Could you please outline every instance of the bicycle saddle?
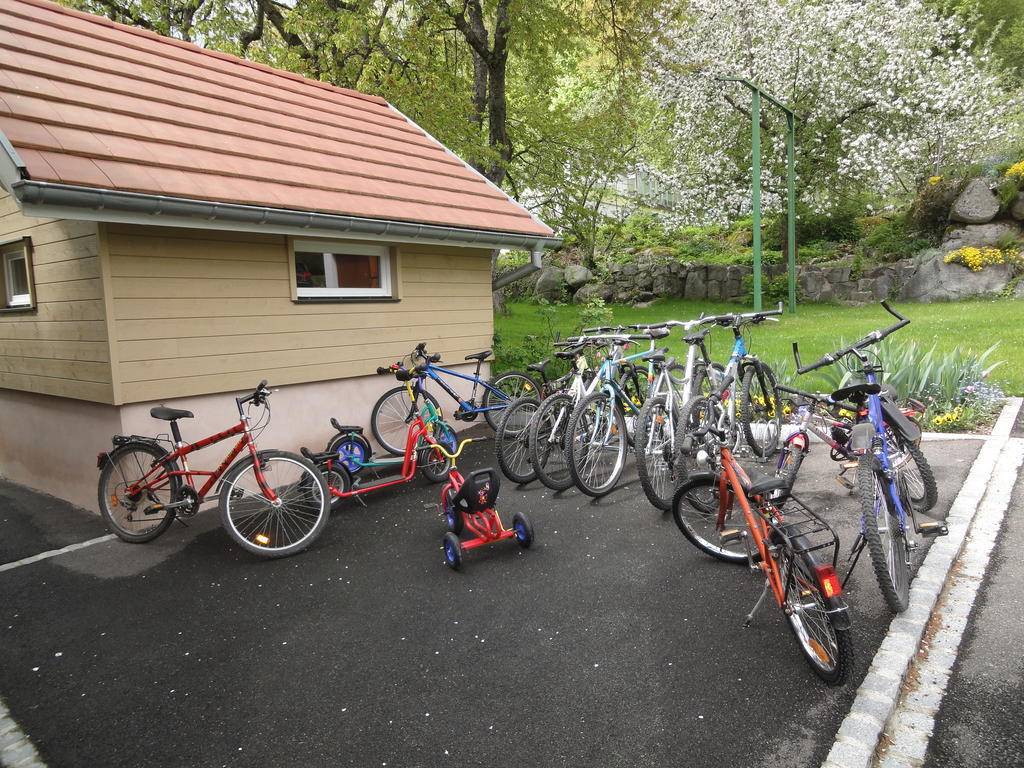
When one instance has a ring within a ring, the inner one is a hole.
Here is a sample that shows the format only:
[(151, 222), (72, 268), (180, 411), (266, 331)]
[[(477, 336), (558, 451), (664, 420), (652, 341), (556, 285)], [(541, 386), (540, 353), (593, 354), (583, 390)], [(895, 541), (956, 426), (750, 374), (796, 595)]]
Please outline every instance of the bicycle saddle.
[(533, 363), (526, 366), (527, 370), (534, 371), (540, 373), (544, 373), (544, 370), (550, 362), (550, 358), (536, 363)]
[(747, 497), (752, 497), (756, 495), (764, 495), (773, 491), (784, 491), (784, 496), (788, 495), (790, 488), (789, 484), (785, 479), (774, 476), (764, 476), (752, 482), (746, 490)]
[(453, 500), (453, 505), (462, 511), (473, 512), (481, 511), (493, 507), (500, 487), (500, 478), (497, 472), (491, 467), (471, 472), (465, 479), (463, 484)]
[(492, 354), (490, 349), (489, 349), (481, 352), (468, 355), (464, 358), (467, 360), (483, 360)]
[(858, 396), (866, 396), (878, 394), (881, 390), (880, 384), (859, 383), (837, 390), (831, 394), (831, 398), (835, 401), (851, 400), (858, 399)]
[(194, 414), (190, 411), (165, 407), (153, 407), (150, 412), (151, 417), (162, 420), (171, 421), (181, 418), (193, 418)]

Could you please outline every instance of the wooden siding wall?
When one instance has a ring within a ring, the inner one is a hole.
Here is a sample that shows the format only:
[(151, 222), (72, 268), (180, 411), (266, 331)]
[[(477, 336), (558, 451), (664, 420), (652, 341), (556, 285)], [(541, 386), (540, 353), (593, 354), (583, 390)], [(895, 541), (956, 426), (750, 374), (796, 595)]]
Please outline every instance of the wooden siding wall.
[(427, 341), (431, 351), (441, 352), (446, 363), (463, 363), (465, 355), (488, 348), (492, 340), (489, 251), (433, 246), (402, 246), (399, 253), (400, 302), (295, 304), (291, 298), (291, 271), (286, 237), (122, 225), (103, 225), (102, 237), (110, 265), (115, 379), (120, 403), (141, 402), (210, 393), (248, 390), (265, 378), (273, 386), (372, 374), (379, 365), (404, 357), (419, 341)]
[(23, 217), (14, 198), (0, 189), (0, 241), (27, 236), (31, 238), (36, 307), (33, 311), (0, 312), (0, 387), (4, 388), (113, 404), (112, 380), (96, 222), (42, 219)]

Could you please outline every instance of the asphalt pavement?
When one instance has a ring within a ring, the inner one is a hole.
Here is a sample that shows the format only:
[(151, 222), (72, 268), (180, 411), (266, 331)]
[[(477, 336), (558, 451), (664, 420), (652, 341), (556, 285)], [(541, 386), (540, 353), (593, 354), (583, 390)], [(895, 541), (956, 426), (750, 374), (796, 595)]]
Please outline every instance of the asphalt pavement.
[(1024, 600), (1024, 563), (1019, 555), (1024, 549), (1024, 473), (1017, 479), (989, 567), (982, 582), (935, 725), (924, 764), (925, 768), (992, 768), (1024, 765), (1024, 731), (1020, 724), (1021, 705), (1024, 701)]
[[(530, 551), (506, 542), (468, 552), (462, 573), (445, 568), (440, 547), (444, 525), (436, 510), (440, 488), (420, 479), (346, 504), (309, 551), (285, 560), (263, 561), (234, 547), (211, 509), (144, 546), (108, 541), (0, 572), (0, 696), (48, 766), (679, 766), (704, 764), (785, 768), (820, 765), (890, 622), (865, 554), (848, 584), (856, 659), (852, 678), (842, 689), (825, 688), (806, 666), (778, 609), (767, 605), (749, 630), (741, 626), (762, 585), (748, 569), (711, 560), (691, 547), (668, 516), (649, 506), (631, 469), (617, 491), (596, 502), (572, 490), (557, 495), (538, 485), (503, 484), (497, 507), (506, 523), (517, 510), (531, 514), (537, 539)], [(1, 563), (104, 534), (98, 518), (28, 490), (0, 483)], [(845, 557), (856, 533), (857, 500), (835, 481), (835, 467), (817, 444), (801, 471), (796, 494), (839, 528)], [(940, 484), (940, 512), (949, 506), (982, 442), (957, 439), (923, 444)], [(495, 464), (490, 442), (471, 445), (462, 471)]]

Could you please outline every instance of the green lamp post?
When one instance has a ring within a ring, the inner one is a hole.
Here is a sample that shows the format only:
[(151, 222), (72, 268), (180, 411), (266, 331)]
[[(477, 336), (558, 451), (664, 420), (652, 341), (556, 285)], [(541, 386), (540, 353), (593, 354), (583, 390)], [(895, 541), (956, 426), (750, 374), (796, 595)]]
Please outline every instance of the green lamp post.
[(790, 313), (796, 313), (796, 243), (795, 222), (796, 218), (795, 201), (795, 125), (798, 118), (796, 112), (750, 81), (739, 77), (720, 77), (719, 81), (738, 82), (747, 87), (752, 92), (751, 114), (753, 246), (754, 311), (762, 310), (762, 273), (761, 198), (761, 161), (760, 116), (762, 98), (785, 112), (787, 122), (787, 188), (788, 208), (787, 225), (788, 304)]

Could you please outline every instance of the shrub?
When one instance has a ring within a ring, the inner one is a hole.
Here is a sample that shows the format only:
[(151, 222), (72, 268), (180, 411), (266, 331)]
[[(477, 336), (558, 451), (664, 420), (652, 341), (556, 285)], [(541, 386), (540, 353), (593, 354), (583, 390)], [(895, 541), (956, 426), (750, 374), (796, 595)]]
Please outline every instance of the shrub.
[(874, 250), (878, 259), (884, 261), (895, 261), (913, 256), (917, 252), (930, 246), (932, 241), (910, 232), (908, 229), (905, 216), (898, 216), (879, 226), (862, 241), (863, 245)]
[[(785, 273), (774, 278), (762, 280), (762, 305), (775, 305), (780, 301), (784, 302), (788, 301), (788, 277)], [(746, 293), (748, 302), (753, 302), (753, 275), (748, 275), (743, 278), (743, 288)], [(802, 299), (799, 283), (797, 283), (797, 301)]]
[[(979, 355), (957, 346), (951, 351), (939, 350), (937, 344), (926, 350), (920, 343), (888, 339), (869, 348), (884, 365), (884, 381), (893, 387), (901, 399), (914, 398), (926, 403), (925, 427), (942, 431), (960, 431), (973, 429), (990, 420), (998, 410), (1004, 395), (999, 387), (989, 382), (989, 376), (1003, 361), (988, 363), (998, 344), (992, 346)], [(822, 369), (814, 375), (822, 387), (834, 390), (860, 378), (860, 374), (837, 364)]]

